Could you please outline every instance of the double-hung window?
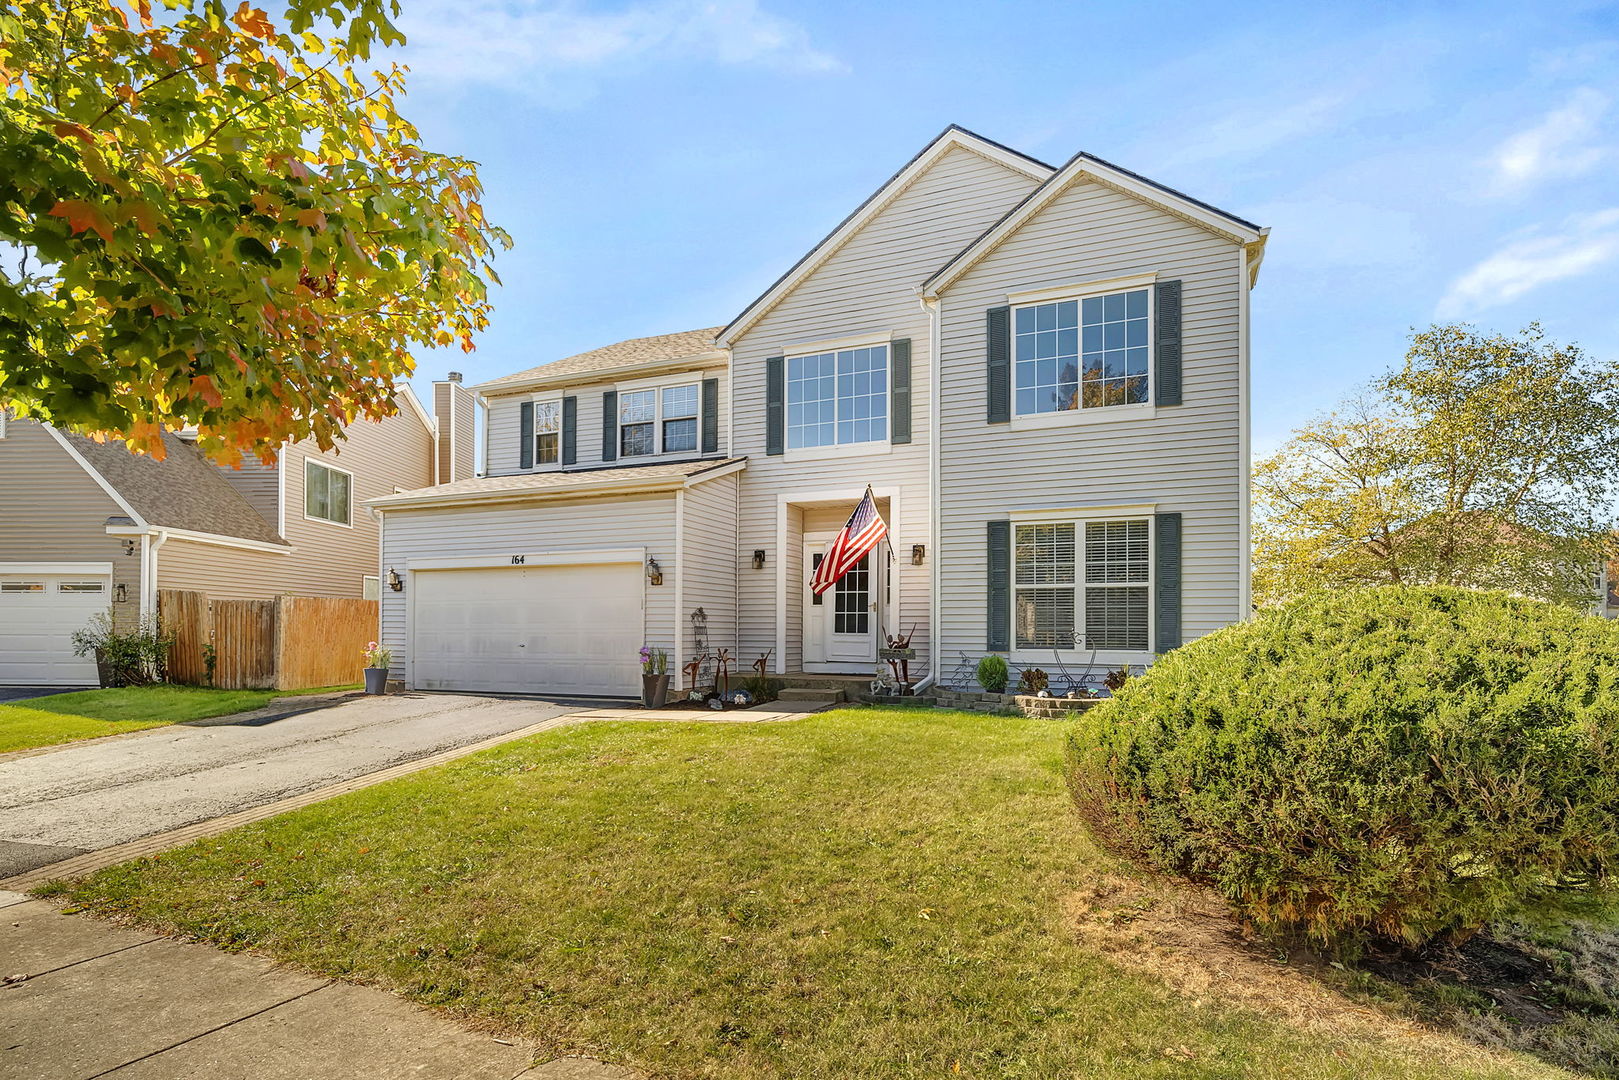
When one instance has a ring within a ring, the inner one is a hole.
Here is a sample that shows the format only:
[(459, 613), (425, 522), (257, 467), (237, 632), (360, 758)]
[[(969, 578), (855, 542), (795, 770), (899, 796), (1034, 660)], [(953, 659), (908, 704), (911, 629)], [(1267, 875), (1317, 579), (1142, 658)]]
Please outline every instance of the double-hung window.
[(699, 385), (694, 383), (636, 390), (620, 391), (618, 397), (619, 451), (621, 458), (673, 453), (694, 453), (698, 450), (699, 430)]
[(1016, 412), (1020, 415), (1149, 403), (1150, 336), (1150, 290), (1146, 287), (1101, 296), (1026, 305), (1016, 308), (1014, 322), (1015, 393)]
[(351, 499), (352, 477), (349, 473), (323, 464), (312, 459), (306, 459), (305, 494), (305, 514), (307, 518), (348, 526), (351, 522)]
[(888, 438), (888, 345), (879, 345), (788, 358), (786, 362), (786, 445), (789, 450), (881, 441)]
[(1017, 649), (1090, 649), (1114, 651), (1145, 651), (1149, 649), (1151, 588), (1150, 522), (1144, 518), (1119, 520), (1020, 524), (1015, 527), (1014, 558), (1014, 619)]
[(560, 462), (561, 400), (534, 401), (533, 410), (535, 447), (534, 460), (536, 466), (554, 465)]

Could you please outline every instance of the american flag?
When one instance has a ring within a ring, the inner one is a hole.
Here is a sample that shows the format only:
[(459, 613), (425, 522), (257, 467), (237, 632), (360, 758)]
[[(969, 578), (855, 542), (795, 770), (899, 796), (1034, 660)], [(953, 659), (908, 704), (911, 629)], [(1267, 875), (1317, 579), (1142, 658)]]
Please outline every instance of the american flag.
[(831, 543), (826, 554), (812, 576), (811, 589), (817, 595), (826, 592), (846, 573), (857, 565), (862, 558), (887, 536), (888, 529), (877, 510), (869, 485), (862, 499), (840, 532)]

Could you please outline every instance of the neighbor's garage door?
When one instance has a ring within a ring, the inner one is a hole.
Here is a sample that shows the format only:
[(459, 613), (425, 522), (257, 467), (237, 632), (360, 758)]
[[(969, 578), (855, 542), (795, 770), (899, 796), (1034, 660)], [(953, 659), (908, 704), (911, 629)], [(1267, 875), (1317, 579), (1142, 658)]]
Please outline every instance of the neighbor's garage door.
[(413, 685), (422, 689), (622, 696), (639, 694), (638, 652), (643, 640), (642, 576), (639, 563), (617, 563), (423, 571), (413, 573), (410, 666)]
[(93, 657), (75, 657), (70, 636), (109, 606), (110, 577), (97, 574), (52, 574), (0, 571), (0, 684), (32, 684), (57, 686), (96, 685), (97, 675)]

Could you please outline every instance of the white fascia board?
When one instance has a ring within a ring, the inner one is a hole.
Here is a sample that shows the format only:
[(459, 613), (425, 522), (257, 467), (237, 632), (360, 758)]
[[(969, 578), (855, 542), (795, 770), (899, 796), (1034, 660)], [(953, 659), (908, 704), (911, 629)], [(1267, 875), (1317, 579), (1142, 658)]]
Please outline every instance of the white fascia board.
[(165, 536), (170, 539), (279, 554), (290, 554), (298, 549), (293, 545), (284, 545), (218, 534), (160, 526), (145, 525), (139, 526), (125, 526), (109, 525), (105, 530), (108, 535), (119, 536)]
[(525, 393), (541, 389), (560, 389), (612, 384), (624, 378), (663, 372), (676, 373), (683, 370), (699, 371), (728, 365), (730, 358), (729, 348), (722, 348), (688, 356), (614, 366), (585, 372), (577, 372), (512, 381), (498, 381), (479, 384), (469, 389), (486, 397), (496, 397)]
[(49, 424), (41, 425), (49, 432), (61, 447), (102, 489), (125, 513), (132, 521), (143, 528), (147, 526), (147, 521), (124, 498), (79, 452), (55, 427)]
[(801, 283), (887, 206), (894, 195), (906, 188), (950, 150), (960, 148), (992, 160), (1037, 181), (1045, 182), (1055, 171), (956, 128), (948, 130), (871, 196), (861, 207), (811, 250), (784, 276), (750, 305), (718, 335), (718, 343), (730, 347), (761, 317)]
[(687, 476), (683, 486), (689, 488), (710, 480), (732, 475), (743, 471), (747, 465), (747, 461), (743, 459), (718, 467)]
[(518, 502), (541, 502), (610, 495), (651, 494), (674, 491), (685, 486), (686, 476), (671, 476), (633, 483), (619, 483), (537, 489), (525, 488), (452, 494), (437, 494), (412, 497), (386, 496), (371, 500), (365, 504), (385, 513), (392, 510), (447, 508)]
[(437, 437), (437, 426), (436, 419), (432, 417), (417, 396), (409, 383), (401, 383), (396, 391), (396, 398), (403, 398), (430, 436)]

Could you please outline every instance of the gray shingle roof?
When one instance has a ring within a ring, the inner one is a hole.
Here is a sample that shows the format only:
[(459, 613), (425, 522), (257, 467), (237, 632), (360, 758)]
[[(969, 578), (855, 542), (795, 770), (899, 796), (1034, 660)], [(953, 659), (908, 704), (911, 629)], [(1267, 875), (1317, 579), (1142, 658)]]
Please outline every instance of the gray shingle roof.
[(674, 480), (691, 477), (747, 460), (743, 457), (706, 459), (636, 466), (628, 466), (483, 477), (406, 491), (370, 500), (369, 505), (384, 507), (426, 500), (453, 499), (481, 495), (515, 495), (527, 493), (538, 495), (567, 494), (660, 480)]
[(519, 384), (534, 380), (585, 374), (700, 355), (714, 350), (714, 339), (720, 327), (702, 329), (631, 339), (557, 360), (480, 384), (480, 389), (493, 389), (508, 384)]
[(121, 440), (101, 443), (84, 436), (62, 432), (84, 459), (150, 524), (282, 545), (286, 543), (266, 520), (193, 445), (169, 432), (163, 436), (168, 455), (162, 460), (129, 451)]

